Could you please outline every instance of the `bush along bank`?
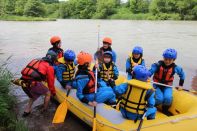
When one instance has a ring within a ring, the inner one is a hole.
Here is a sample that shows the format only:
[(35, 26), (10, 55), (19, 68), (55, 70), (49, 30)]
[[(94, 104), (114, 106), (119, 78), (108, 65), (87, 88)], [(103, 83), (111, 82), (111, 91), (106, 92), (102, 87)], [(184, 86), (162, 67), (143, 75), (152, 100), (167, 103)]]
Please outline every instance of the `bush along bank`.
[(0, 119), (0, 130), (3, 131), (28, 131), (28, 129), (24, 122), (25, 121), (19, 120), (18, 121), (17, 116), (14, 109), (16, 105), (16, 98), (9, 93), (10, 92), (11, 80), (13, 78), (13, 74), (7, 69), (6, 65), (0, 65)]

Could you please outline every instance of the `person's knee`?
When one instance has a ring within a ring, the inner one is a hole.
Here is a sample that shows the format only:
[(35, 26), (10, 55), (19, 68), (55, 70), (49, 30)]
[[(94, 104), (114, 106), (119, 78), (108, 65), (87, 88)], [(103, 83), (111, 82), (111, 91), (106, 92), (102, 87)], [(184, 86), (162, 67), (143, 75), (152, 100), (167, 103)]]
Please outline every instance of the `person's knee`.
[(171, 105), (172, 101), (172, 96), (168, 96), (164, 98), (163, 104), (166, 105)]
[(156, 105), (159, 105), (163, 103), (163, 96), (161, 95), (156, 95), (155, 101), (156, 99)]

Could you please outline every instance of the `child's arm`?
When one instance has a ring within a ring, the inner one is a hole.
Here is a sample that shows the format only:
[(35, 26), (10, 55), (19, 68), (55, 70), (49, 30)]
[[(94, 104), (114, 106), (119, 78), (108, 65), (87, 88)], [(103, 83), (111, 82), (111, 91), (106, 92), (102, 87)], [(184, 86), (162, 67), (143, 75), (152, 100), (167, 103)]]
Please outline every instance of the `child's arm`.
[(147, 101), (148, 101), (147, 104), (147, 106), (151, 108), (155, 106), (155, 100), (154, 95), (155, 97), (155, 92), (151, 90), (148, 90), (146, 95), (149, 95), (149, 93), (152, 93), (149, 97)]
[(76, 82), (77, 86), (77, 93), (76, 93), (79, 100), (84, 103), (88, 104), (89, 100), (85, 98), (84, 93), (83, 95), (83, 90), (87, 84), (89, 79), (87, 78), (83, 79), (77, 80), (77, 84)]
[(158, 67), (158, 63), (154, 63), (153, 65), (152, 63), (150, 70), (149, 68), (150, 76), (149, 74), (150, 77), (157, 71)]
[(113, 69), (114, 75), (114, 79), (113, 77), (114, 80), (118, 79), (119, 73), (119, 71), (116, 65), (115, 64)]
[(116, 85), (113, 89), (115, 93), (115, 94), (120, 95), (125, 94), (128, 88), (128, 84), (126, 83), (122, 83), (124, 84), (121, 84), (117, 86)]
[(127, 58), (126, 63), (126, 71), (127, 73), (131, 73), (131, 63), (129, 58)]
[(185, 78), (185, 74), (182, 68), (178, 66), (176, 66), (175, 69), (175, 73), (177, 73), (178, 74), (180, 78), (179, 82), (179, 86), (183, 86)]
[(117, 58), (116, 52), (112, 50), (112, 60), (115, 64), (116, 62), (116, 56)]
[(66, 67), (62, 64), (61, 64), (57, 66), (55, 71), (57, 80), (60, 82), (64, 81), (63, 80), (62, 77), (63, 79), (62, 75), (63, 73), (66, 69)]
[(142, 61), (141, 65), (144, 66), (145, 66), (145, 60), (143, 58)]

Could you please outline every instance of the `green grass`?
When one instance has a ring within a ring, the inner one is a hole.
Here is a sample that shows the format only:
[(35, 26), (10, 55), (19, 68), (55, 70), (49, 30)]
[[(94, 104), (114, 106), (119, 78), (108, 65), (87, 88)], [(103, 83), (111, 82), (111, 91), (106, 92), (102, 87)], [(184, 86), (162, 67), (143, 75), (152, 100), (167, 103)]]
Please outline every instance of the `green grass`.
[(8, 15), (2, 15), (1, 17), (0, 15), (0, 20), (9, 21), (56, 21), (56, 18), (50, 18), (36, 17), (30, 17), (22, 16)]
[(10, 82), (13, 77), (13, 75), (8, 69), (6, 64), (2, 64), (1, 66), (0, 64), (0, 130), (2, 131), (6, 130), (23, 131), (28, 131), (27, 127), (22, 120), (17, 120), (16, 114), (15, 113), (14, 108), (16, 104), (16, 98), (9, 93), (9, 87), (11, 86), (11, 82)]

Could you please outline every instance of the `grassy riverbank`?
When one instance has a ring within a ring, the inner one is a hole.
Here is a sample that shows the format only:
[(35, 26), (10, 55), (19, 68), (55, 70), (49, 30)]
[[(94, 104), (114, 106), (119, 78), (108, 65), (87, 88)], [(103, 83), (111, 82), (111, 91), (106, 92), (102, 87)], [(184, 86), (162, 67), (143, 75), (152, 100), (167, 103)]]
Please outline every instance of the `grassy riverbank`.
[(9, 21), (56, 21), (56, 19), (54, 18), (50, 18), (36, 17), (30, 17), (22, 16), (8, 15), (2, 15), (4, 16), (0, 16), (0, 20)]
[(22, 120), (18, 120), (15, 112), (16, 102), (16, 98), (9, 93), (10, 91), (9, 89), (11, 85), (10, 79), (11, 80), (13, 76), (11, 72), (7, 69), (5, 65), (0, 65), (0, 119), (0, 131), (20, 131), (27, 131), (28, 129)]

